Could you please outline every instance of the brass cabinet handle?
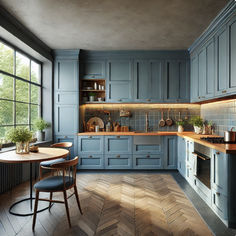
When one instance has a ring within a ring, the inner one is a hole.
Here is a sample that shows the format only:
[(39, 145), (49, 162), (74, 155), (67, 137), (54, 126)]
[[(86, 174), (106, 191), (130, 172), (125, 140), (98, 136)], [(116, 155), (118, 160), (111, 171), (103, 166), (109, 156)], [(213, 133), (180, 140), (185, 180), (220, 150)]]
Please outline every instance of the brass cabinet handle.
[(220, 196), (220, 193), (218, 192), (215, 193), (217, 194), (215, 195)]
[(90, 155), (89, 158), (92, 158), (94, 156)]
[(151, 99), (146, 99), (146, 101), (151, 101)]
[(88, 138), (92, 138), (92, 136), (88, 136)]
[(227, 91), (228, 90), (223, 90), (222, 93), (226, 93)]
[(121, 136), (117, 136), (118, 140), (120, 137)]
[(145, 156), (148, 158), (150, 158), (150, 155)]
[(199, 99), (202, 97), (198, 96), (198, 100)]
[(221, 152), (216, 152), (217, 155), (221, 154), (219, 153)]
[(118, 101), (122, 101), (122, 99), (118, 99)]
[(68, 138), (68, 136), (64, 136), (64, 138)]
[(118, 158), (120, 158), (120, 155), (115, 156)]

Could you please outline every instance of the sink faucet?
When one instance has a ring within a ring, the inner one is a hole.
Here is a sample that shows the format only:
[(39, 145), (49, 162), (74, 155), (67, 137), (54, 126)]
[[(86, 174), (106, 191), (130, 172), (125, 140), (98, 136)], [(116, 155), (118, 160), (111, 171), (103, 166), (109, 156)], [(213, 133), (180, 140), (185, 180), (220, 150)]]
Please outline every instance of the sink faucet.
[(148, 112), (146, 112), (145, 115), (145, 132), (148, 132), (149, 130), (149, 123)]

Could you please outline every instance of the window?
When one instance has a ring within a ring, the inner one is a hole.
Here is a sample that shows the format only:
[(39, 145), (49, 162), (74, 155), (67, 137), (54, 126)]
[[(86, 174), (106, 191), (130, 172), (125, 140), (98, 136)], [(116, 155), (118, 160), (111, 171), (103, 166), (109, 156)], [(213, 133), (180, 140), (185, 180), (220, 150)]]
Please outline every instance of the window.
[(21, 126), (27, 127), (32, 130), (32, 125), (36, 119), (40, 116), (41, 106), (41, 68), (42, 64), (36, 60), (26, 55), (13, 47), (6, 44), (0, 41), (0, 139), (4, 139), (6, 131), (12, 127)]

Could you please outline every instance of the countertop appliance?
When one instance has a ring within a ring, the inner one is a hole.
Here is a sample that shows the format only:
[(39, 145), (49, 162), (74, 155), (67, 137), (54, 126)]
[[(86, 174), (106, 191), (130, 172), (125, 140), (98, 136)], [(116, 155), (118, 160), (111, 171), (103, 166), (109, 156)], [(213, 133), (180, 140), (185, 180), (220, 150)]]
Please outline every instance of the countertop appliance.
[(225, 144), (234, 143), (236, 142), (226, 142), (224, 139), (224, 137), (202, 137), (199, 139), (212, 143)]

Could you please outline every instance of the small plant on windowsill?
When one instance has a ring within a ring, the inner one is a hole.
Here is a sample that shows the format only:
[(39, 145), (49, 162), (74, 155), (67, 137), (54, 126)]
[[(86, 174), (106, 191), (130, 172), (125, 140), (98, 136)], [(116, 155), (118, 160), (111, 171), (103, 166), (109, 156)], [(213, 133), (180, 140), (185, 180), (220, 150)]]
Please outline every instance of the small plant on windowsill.
[(176, 121), (176, 123), (178, 126), (178, 132), (181, 133), (184, 131), (184, 126), (186, 123), (186, 121), (181, 120), (177, 120), (179, 121)]
[(16, 143), (16, 153), (21, 154), (29, 153), (29, 142), (31, 141), (32, 137), (32, 133), (28, 128), (22, 127), (17, 127), (9, 130), (6, 134), (6, 140), (10, 141), (11, 142)]
[(199, 116), (195, 116), (191, 118), (189, 123), (192, 125), (193, 125), (195, 133), (197, 134), (201, 134), (202, 132), (203, 127), (204, 123), (203, 119)]
[(45, 141), (45, 132), (44, 130), (48, 127), (48, 123), (44, 120), (42, 118), (38, 118), (34, 123), (34, 127), (36, 131), (36, 136), (38, 141)]

